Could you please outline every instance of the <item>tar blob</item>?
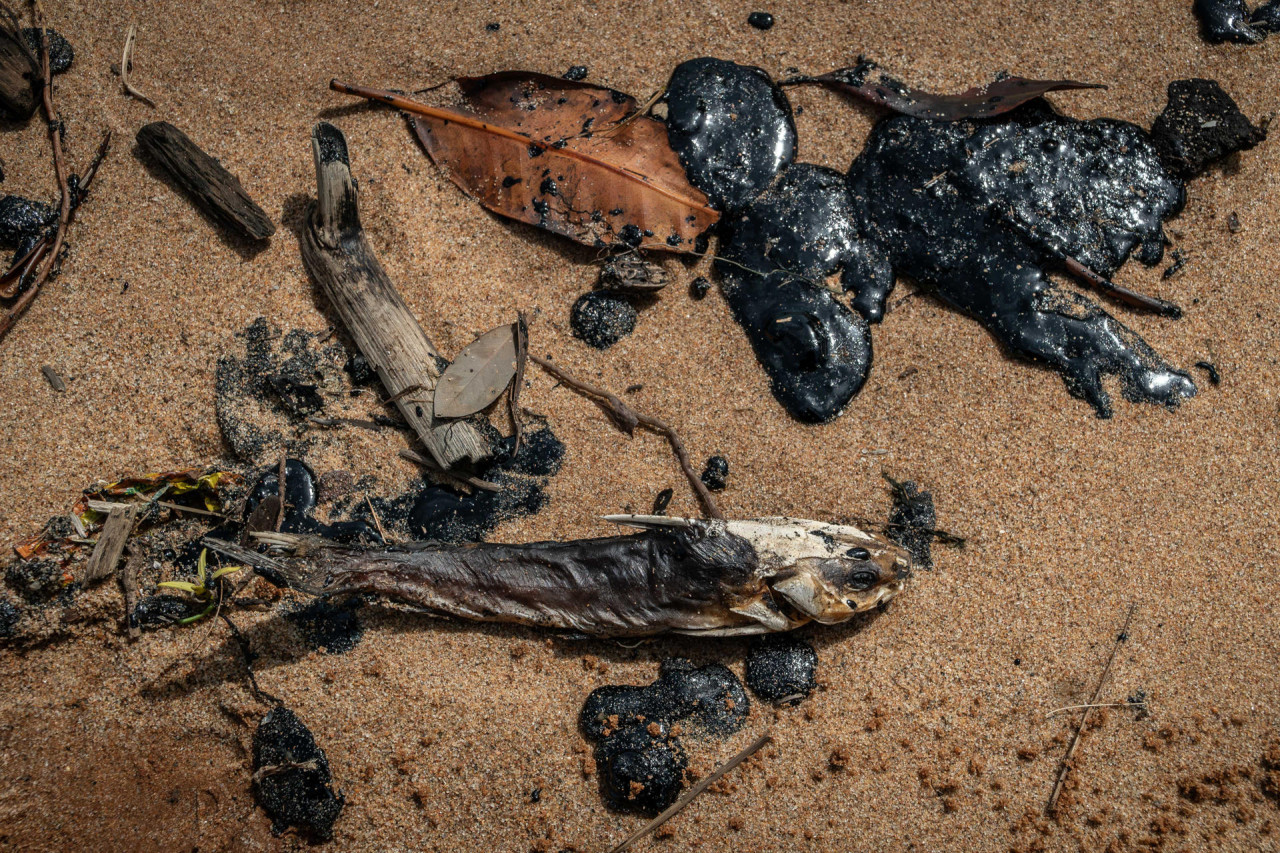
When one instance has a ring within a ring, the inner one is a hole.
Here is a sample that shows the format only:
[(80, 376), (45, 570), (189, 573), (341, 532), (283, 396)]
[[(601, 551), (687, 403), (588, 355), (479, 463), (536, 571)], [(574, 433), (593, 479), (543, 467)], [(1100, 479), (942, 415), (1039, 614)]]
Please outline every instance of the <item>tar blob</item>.
[(574, 65), (567, 70), (562, 76), (562, 78), (571, 81), (580, 81), (586, 78), (588, 74), (588, 67), (584, 65)]
[(668, 807), (680, 795), (687, 759), (680, 738), (670, 734), (670, 728), (676, 722), (719, 736), (740, 730), (749, 711), (749, 700), (740, 681), (727, 668), (715, 663), (696, 669), (687, 659), (669, 659), (660, 664), (659, 679), (647, 687), (611, 686), (598, 688), (588, 696), (578, 720), (585, 736), (596, 743), (595, 755), (602, 793), (612, 808), (654, 813)]
[(931, 492), (919, 490), (914, 481), (899, 482), (890, 480), (893, 490), (893, 504), (888, 525), (891, 537), (909, 551), (915, 568), (932, 569), (931, 545), (937, 520), (935, 506)]
[(1280, 32), (1280, 0), (1270, 0), (1272, 1), (1257, 8), (1250, 18), (1250, 23), (1255, 30), (1268, 34)]
[(1172, 368), (1139, 337), (1089, 299), (1053, 285), (1044, 270), (1069, 255), (1101, 275), (1109, 275), (1136, 249), (1143, 263), (1156, 264), (1163, 254), (1162, 221), (1182, 208), (1183, 186), (1165, 170), (1148, 135), (1134, 124), (1106, 119), (1078, 121), (1056, 115), (1046, 104), (1033, 102), (998, 120), (943, 123), (899, 115), (879, 121), (850, 171), (849, 181), (866, 229), (887, 252), (896, 270), (931, 288), (945, 301), (979, 320), (1014, 353), (1050, 366), (1062, 375), (1070, 392), (1087, 400), (1101, 418), (1111, 416), (1112, 408), (1101, 377), (1118, 375), (1126, 399), (1174, 406), (1196, 392), (1188, 373)]
[(0, 639), (7, 639), (14, 636), (21, 617), (21, 612), (18, 607), (6, 599), (0, 599)]
[(763, 31), (771, 29), (775, 23), (773, 15), (767, 12), (757, 11), (749, 14), (747, 21), (750, 26)]
[[(317, 504), (316, 479), (310, 468), (298, 459), (287, 459), (285, 470), (285, 510), (279, 531), (289, 533), (316, 535), (342, 542), (352, 542), (363, 536), (377, 541), (376, 530), (363, 521), (341, 522), (324, 524), (315, 519), (313, 514)], [(279, 465), (270, 465), (263, 470), (253, 491), (246, 502), (246, 518), (250, 518), (258, 505), (268, 498), (279, 498)]]
[[(878, 319), (893, 279), (886, 255), (861, 235), (852, 196), (842, 175), (825, 167), (798, 163), (736, 216), (725, 219), (716, 269), (722, 280), (722, 290), (736, 320), (745, 330), (757, 357), (770, 377), (773, 395), (797, 420), (822, 423), (838, 415), (864, 384), (872, 363), (871, 335), (865, 314)], [(851, 310), (820, 283), (837, 271), (862, 314)]]
[(710, 281), (704, 276), (697, 276), (691, 283), (689, 288), (691, 297), (697, 300), (704, 299), (710, 289)]
[(1225, 42), (1256, 43), (1263, 39), (1264, 35), (1251, 27), (1248, 18), (1248, 10), (1243, 0), (1195, 0), (1193, 9), (1200, 22), (1202, 32), (1207, 41), (1218, 43)]
[(607, 349), (632, 332), (637, 320), (637, 311), (631, 303), (620, 296), (600, 291), (592, 291), (582, 295), (571, 308), (570, 323), (574, 336), (596, 349)]
[(47, 204), (12, 195), (0, 196), (0, 245), (15, 250), (12, 259), (6, 268), (11, 267), (30, 252), (50, 228), (56, 225), (58, 214), (57, 209)]
[(358, 616), (359, 598), (350, 598), (338, 604), (323, 598), (319, 598), (302, 607), (285, 615), (286, 620), (296, 628), (307, 647), (312, 650), (320, 650), (328, 654), (341, 654), (356, 648), (363, 636), (363, 627)]
[(698, 58), (678, 65), (667, 84), (668, 137), (691, 183), (707, 196), (713, 207), (726, 212), (737, 210), (755, 198), (795, 158), (796, 132), (789, 103), (783, 93), (764, 70), (713, 58)]
[(726, 482), (729, 472), (729, 462), (723, 455), (715, 455), (708, 458), (700, 477), (704, 485), (711, 491), (716, 492), (723, 491), (726, 487)]
[(312, 734), (293, 712), (282, 706), (276, 706), (262, 719), (253, 739), (254, 790), (257, 800), (273, 821), (273, 831), (278, 834), (293, 826), (321, 841), (332, 837), (332, 828), (343, 808), (343, 798), (333, 792), (329, 766), (324, 751), (318, 747)]
[(1171, 82), (1168, 87), (1168, 103), (1153, 124), (1151, 133), (1156, 149), (1169, 170), (1184, 180), (1200, 174), (1209, 165), (1237, 151), (1251, 149), (1266, 138), (1266, 131), (1254, 126), (1216, 81), (1205, 79), (1190, 79)]
[(745, 663), (746, 685), (758, 696), (767, 701), (777, 703), (797, 704), (809, 695), (816, 686), (817, 653), (810, 644), (789, 634), (760, 638), (752, 642)]

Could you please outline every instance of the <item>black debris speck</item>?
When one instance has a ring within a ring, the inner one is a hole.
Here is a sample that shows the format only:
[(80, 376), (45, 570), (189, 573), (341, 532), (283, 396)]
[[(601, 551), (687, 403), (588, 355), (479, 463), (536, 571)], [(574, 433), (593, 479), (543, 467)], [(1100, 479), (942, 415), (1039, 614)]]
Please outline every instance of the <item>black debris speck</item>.
[(162, 594), (143, 598), (136, 606), (130, 618), (131, 622), (139, 627), (148, 629), (166, 627), (176, 624), (181, 620), (194, 615), (199, 611), (193, 608), (192, 600), (172, 595)]
[(588, 345), (598, 349), (607, 349), (633, 331), (637, 320), (637, 312), (633, 305), (627, 300), (603, 291), (593, 291), (582, 295), (571, 308), (570, 323), (574, 335)]
[(774, 16), (767, 12), (757, 11), (749, 14), (747, 21), (750, 26), (762, 31), (771, 29), (774, 25)]
[(758, 639), (751, 644), (745, 663), (746, 685), (759, 697), (772, 703), (786, 700), (790, 704), (797, 704), (809, 695), (816, 686), (817, 654), (809, 643), (788, 634)]
[(667, 488), (660, 491), (655, 497), (653, 502), (651, 515), (664, 515), (667, 509), (673, 496), (673, 488)]
[(1215, 364), (1206, 360), (1195, 362), (1196, 367), (1205, 371), (1211, 384), (1216, 386), (1220, 384), (1221, 380), (1220, 373)]
[(709, 490), (716, 492), (724, 490), (726, 486), (726, 479), (729, 473), (729, 464), (727, 458), (721, 455), (713, 455), (707, 459), (700, 478)]
[(321, 840), (332, 838), (332, 828), (343, 807), (343, 798), (333, 792), (329, 766), (324, 751), (317, 746), (312, 734), (293, 712), (282, 706), (276, 706), (263, 718), (254, 736), (253, 749), (254, 790), (257, 800), (273, 821), (273, 830), (278, 834), (292, 826)]
[(490, 22), (485, 25), (485, 30), (491, 32), (495, 32), (499, 31), (501, 26), (499, 22)]
[(705, 298), (710, 289), (710, 282), (706, 276), (697, 276), (691, 283), (689, 288), (690, 294), (694, 299), (699, 300)]
[(562, 75), (563, 79), (574, 81), (580, 81), (586, 78), (588, 74), (588, 67), (584, 65), (575, 65), (571, 67)]

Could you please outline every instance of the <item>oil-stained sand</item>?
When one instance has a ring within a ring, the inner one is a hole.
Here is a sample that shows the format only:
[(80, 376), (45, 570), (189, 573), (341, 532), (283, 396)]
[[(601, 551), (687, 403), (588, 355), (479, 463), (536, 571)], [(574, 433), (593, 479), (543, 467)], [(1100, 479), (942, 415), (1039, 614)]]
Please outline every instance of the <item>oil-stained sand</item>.
[[(966, 550), (935, 547), (935, 567), (865, 627), (806, 631), (818, 654), (820, 688), (802, 705), (775, 712), (763, 703), (737, 736), (690, 747), (691, 768), (704, 773), (770, 726), (777, 739), (668, 825), (669, 837), (639, 849), (764, 850), (1263, 849), (1280, 847), (1280, 811), (1264, 791), (1264, 755), (1279, 725), (1275, 428), (1280, 411), (1275, 271), (1280, 268), (1280, 154), (1272, 141), (1191, 183), (1186, 210), (1167, 227), (1191, 261), (1174, 279), (1131, 263), (1119, 281), (1180, 303), (1187, 315), (1176, 323), (1103, 303), (1177, 367), (1212, 360), (1224, 378), (1176, 410), (1117, 402), (1116, 418), (1101, 422), (1049, 372), (1010, 360), (978, 325), (923, 296), (897, 305), (875, 331), (876, 363), (862, 392), (832, 424), (805, 428), (786, 417), (718, 291), (697, 302), (674, 285), (640, 315), (635, 332), (602, 354), (571, 337), (568, 306), (596, 279), (589, 253), (485, 213), (429, 164), (398, 117), (328, 93), (330, 76), (409, 90), (461, 73), (588, 66), (590, 79), (644, 98), (682, 61), (705, 53), (769, 69), (820, 73), (866, 54), (917, 87), (956, 92), (1002, 71), (1105, 82), (1111, 89), (1050, 96), (1071, 117), (1111, 116), (1150, 126), (1173, 78), (1216, 77), (1252, 119), (1276, 110), (1280, 40), (1246, 47), (1205, 44), (1186, 2), (1088, 8), (1076, 3), (777, 4), (767, 33), (746, 24), (758, 4), (654, 6), (287, 2), (49, 4), (49, 22), (74, 42), (77, 64), (57, 82), (71, 164), (84, 164), (106, 125), (118, 142), (73, 230), (66, 268), (0, 346), (0, 539), (28, 536), (94, 478), (203, 464), (225, 453), (213, 413), (217, 357), (242, 352), (235, 334), (262, 314), (284, 329), (326, 330), (294, 236), (315, 180), (308, 133), (321, 116), (347, 133), (366, 229), (389, 274), (446, 355), (524, 309), (535, 354), (555, 353), (575, 374), (618, 391), (640, 382), (634, 403), (676, 424), (697, 460), (722, 451), (734, 465), (721, 505), (730, 516), (884, 517), (891, 502), (879, 469), (934, 492), (941, 527), (968, 537)], [(672, 654), (742, 670), (745, 641), (661, 642), (632, 649), (366, 610), (364, 642), (343, 656), (311, 653), (283, 619), (237, 614), (256, 651), (259, 684), (284, 699), (322, 746), (345, 802), (332, 849), (600, 850), (642, 820), (605, 809), (576, 717), (595, 686), (651, 682), (657, 661)], [(61, 641), (0, 658), (0, 843), (20, 850), (287, 849), (249, 793), (253, 727), (267, 709), (246, 690), (237, 647), (221, 625), (150, 634), (129, 647), (115, 622), (120, 594), (109, 588), (81, 597)], [(649, 509), (656, 491), (675, 486), (672, 514), (697, 513), (661, 438), (620, 436), (593, 407), (533, 370), (522, 402), (547, 415), (569, 452), (544, 509), (493, 534), (510, 541), (605, 534), (601, 513)], [(265, 251), (228, 239), (130, 153), (136, 128), (163, 118), (218, 155), (280, 227)], [(1104, 700), (1146, 695), (1150, 717), (1107, 709), (1077, 750), (1077, 773), (1055, 822), (1039, 817), (1074, 720), (1048, 711), (1087, 700), (1130, 601), (1140, 603)], [(876, 114), (826, 91), (792, 89), (802, 159), (844, 171), (861, 148)], [(35, 122), (2, 138), (7, 193), (54, 199), (44, 128)], [(396, 457), (397, 440), (354, 430), (327, 463), (400, 490), (418, 473)], [(140, 24), (132, 79), (161, 109), (124, 99), (111, 72), (132, 19)], [(67, 379), (66, 393), (52, 392), (39, 370), (48, 363)], [(677, 276), (711, 275), (704, 262)]]

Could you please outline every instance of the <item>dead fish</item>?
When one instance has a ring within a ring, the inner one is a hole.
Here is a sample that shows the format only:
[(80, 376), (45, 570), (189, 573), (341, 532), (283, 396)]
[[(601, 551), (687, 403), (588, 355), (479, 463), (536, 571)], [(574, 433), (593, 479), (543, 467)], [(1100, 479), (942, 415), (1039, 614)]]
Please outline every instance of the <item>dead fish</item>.
[(463, 544), (417, 543), (376, 547), (353, 547), (311, 537), (274, 533), (254, 534), (261, 541), (292, 556), (268, 557), (206, 538), (206, 546), (284, 576), (293, 587), (318, 595), (370, 592), (466, 619), (516, 623), (600, 637), (630, 637), (672, 633), (706, 636), (732, 636), (787, 631), (809, 623), (836, 624), (891, 600), (903, 588), (912, 568), (909, 553), (893, 542), (855, 527), (781, 517), (738, 521), (704, 520), (648, 515), (610, 515), (607, 520), (642, 530), (637, 534), (557, 542)]

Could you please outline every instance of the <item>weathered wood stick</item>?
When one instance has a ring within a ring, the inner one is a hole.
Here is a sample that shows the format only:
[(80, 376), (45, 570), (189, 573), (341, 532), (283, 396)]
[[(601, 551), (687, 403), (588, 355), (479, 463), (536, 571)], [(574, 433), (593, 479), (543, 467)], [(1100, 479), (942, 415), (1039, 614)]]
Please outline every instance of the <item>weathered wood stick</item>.
[(161, 121), (146, 125), (138, 131), (136, 138), (139, 144), (183, 189), (196, 205), (235, 232), (251, 239), (263, 240), (275, 233), (275, 226), (264, 211), (250, 198), (238, 179), (223, 167), (220, 162), (202, 150), (180, 130), (170, 123)]
[(490, 456), (489, 446), (474, 424), (466, 420), (439, 422), (434, 419), (434, 391), (441, 372), (435, 347), (390, 280), (365, 237), (359, 217), (356, 186), (351, 174), (346, 139), (338, 127), (322, 122), (313, 129), (312, 144), (317, 174), (317, 201), (309, 206), (302, 244), (303, 261), (332, 304), (363, 355), (376, 370), (389, 396), (440, 467), (447, 470), (463, 459), (479, 461)]
[(110, 576), (115, 570), (134, 525), (136, 514), (136, 508), (130, 505), (118, 504), (110, 510), (94, 550), (86, 564), (82, 581), (87, 586)]

